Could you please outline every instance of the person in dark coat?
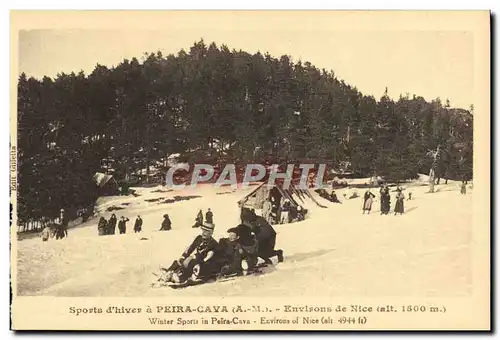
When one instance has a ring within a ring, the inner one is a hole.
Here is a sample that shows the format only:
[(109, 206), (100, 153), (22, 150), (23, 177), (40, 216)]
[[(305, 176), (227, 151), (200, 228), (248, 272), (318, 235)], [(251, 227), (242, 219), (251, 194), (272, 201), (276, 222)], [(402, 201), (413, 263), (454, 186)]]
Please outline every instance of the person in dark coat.
[(102, 216), (99, 220), (98, 225), (98, 235), (101, 236), (106, 235), (106, 231), (107, 225), (106, 219), (103, 217)]
[(255, 212), (246, 210), (246, 211), (242, 213), (241, 220), (242, 218), (242, 224), (249, 226), (256, 237), (258, 248), (257, 255), (264, 260), (266, 264), (272, 264), (271, 257), (277, 256), (279, 262), (283, 261), (283, 250), (275, 250), (276, 238), (276, 232), (272, 226), (262, 217), (255, 214)]
[(66, 216), (65, 214), (64, 216), (64, 209), (61, 209), (61, 217), (60, 221), (62, 221), (58, 224), (56, 224), (56, 229), (55, 233), (56, 237), (56, 240), (66, 238), (64, 237), (68, 237), (68, 233), (67, 229), (68, 225), (68, 220)]
[(134, 227), (134, 232), (136, 233), (140, 233), (142, 230), (142, 226), (143, 222), (142, 218), (138, 215), (135, 222)]
[(68, 236), (67, 229), (67, 223), (65, 223), (64, 221), (60, 224), (56, 224), (56, 231), (55, 229), (56, 240), (62, 239)]
[(217, 271), (217, 265), (215, 256), (220, 247), (217, 242), (213, 237), (214, 225), (205, 223), (205, 224), (201, 226), (201, 234), (196, 237), (190, 245), (184, 252), (178, 261), (180, 265), (180, 271), (178, 271), (174, 277), (174, 282), (183, 282), (190, 278), (197, 280), (198, 279), (204, 279), (209, 277)]
[(125, 216), (121, 216), (121, 218), (118, 224), (118, 227), (120, 234), (125, 234), (126, 232), (126, 222), (130, 221), (128, 220), (130, 219), (123, 217)]
[(205, 217), (205, 222), (208, 223), (213, 224), (213, 214), (210, 208), (208, 208), (208, 212), (207, 210)]
[(373, 202), (373, 200), (375, 196), (370, 190), (367, 190), (364, 195), (363, 212), (364, 215), (366, 210), (367, 212), (368, 210), (368, 215), (371, 211), (371, 209)]
[(390, 212), (391, 206), (391, 199), (389, 187), (386, 187), (385, 192), (385, 198), (386, 196), (385, 204), (385, 214), (388, 214)]
[(385, 214), (386, 215), (389, 213), (390, 209), (390, 195), (388, 186), (386, 185), (385, 187), (381, 188), (381, 214)]
[(203, 224), (203, 214), (201, 209), (200, 209), (195, 220), (195, 224), (191, 227), (196, 228), (201, 227)]
[(237, 228), (232, 228), (227, 231), (229, 236), (226, 238), (221, 238), (219, 241), (219, 249), (218, 258), (220, 269), (221, 275), (229, 275), (234, 274), (239, 275), (243, 274), (242, 262), (244, 250), (243, 249), (239, 242), (239, 237)]
[(107, 234), (110, 235), (114, 235), (117, 223), (117, 219), (115, 214), (112, 214), (112, 215), (109, 220), (107, 226)]
[(245, 262), (246, 267), (245, 270), (250, 270), (257, 265), (258, 259), (258, 242), (255, 234), (250, 226), (243, 224), (239, 224), (237, 227), (230, 229), (236, 233), (238, 240), (238, 242), (242, 250), (242, 258)]
[(172, 229), (171, 226), (171, 221), (168, 214), (164, 214), (166, 215), (163, 215), (164, 219), (161, 226), (160, 231), (167, 231)]
[(385, 198), (384, 193), (384, 187), (382, 184), (379, 191), (380, 197), (380, 208), (381, 216), (384, 212), (384, 202)]
[(64, 209), (61, 209), (60, 214), (60, 223), (56, 225), (56, 233), (55, 231), (56, 236), (56, 240), (61, 239), (68, 237), (68, 233), (67, 229), (69, 221)]

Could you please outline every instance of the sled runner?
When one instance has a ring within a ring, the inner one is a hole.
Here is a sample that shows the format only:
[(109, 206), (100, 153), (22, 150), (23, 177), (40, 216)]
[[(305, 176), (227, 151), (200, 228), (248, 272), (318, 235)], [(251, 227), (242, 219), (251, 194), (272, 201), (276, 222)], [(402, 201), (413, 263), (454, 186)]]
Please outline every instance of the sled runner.
[(198, 285), (204, 283), (206, 283), (207, 282), (199, 279), (197, 280), (188, 279), (187, 281), (177, 283), (173, 282), (168, 282), (165, 284), (166, 286), (174, 289), (185, 288), (189, 286), (193, 286)]
[(157, 277), (157, 281), (150, 286), (155, 287), (169, 287), (173, 289), (180, 289), (198, 285), (203, 284), (221, 282), (231, 281), (241, 277), (250, 276), (256, 276), (266, 274), (270, 270), (264, 270), (265, 268), (274, 269), (274, 265), (270, 265), (263, 263), (257, 265), (253, 268), (244, 274), (238, 274), (234, 273), (226, 275), (219, 274), (219, 275), (205, 279), (196, 279), (190, 278), (183, 282), (169, 282), (164, 280), (168, 274), (168, 272), (165, 268), (161, 268), (161, 273), (153, 273), (153, 275)]
[(240, 277), (251, 276), (261, 275), (265, 273), (261, 268), (267, 267), (267, 265), (263, 265), (258, 268), (254, 268), (251, 272), (250, 270), (246, 275), (233, 274), (221, 276), (214, 278), (210, 278), (206, 280), (196, 279), (198, 280), (189, 279), (184, 282), (178, 283), (169, 282), (165, 284), (168, 287), (175, 289), (187, 288), (193, 286), (204, 284), (230, 281), (235, 280)]

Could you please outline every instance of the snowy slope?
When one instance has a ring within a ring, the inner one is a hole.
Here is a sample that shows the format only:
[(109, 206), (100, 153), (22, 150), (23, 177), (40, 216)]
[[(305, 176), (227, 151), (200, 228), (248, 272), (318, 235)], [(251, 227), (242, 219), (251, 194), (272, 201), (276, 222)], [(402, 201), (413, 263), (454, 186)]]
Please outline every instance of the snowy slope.
[[(130, 218), (126, 235), (97, 237), (96, 220), (69, 231), (69, 238), (58, 241), (41, 242), (40, 238), (19, 241), (18, 292), (22, 295), (84, 296), (133, 296), (194, 295), (217, 296), (235, 295), (256, 296), (300, 296), (304, 295), (333, 296), (391, 295), (398, 296), (462, 296), (470, 293), (471, 283), (470, 251), (472, 220), (472, 195), (460, 196), (458, 182), (436, 186), (439, 191), (433, 194), (426, 194), (427, 187), (418, 186), (406, 188), (406, 192), (412, 191), (414, 200), (405, 202), (406, 214), (402, 216), (379, 216), (379, 201), (374, 202), (374, 211), (369, 215), (361, 215), (362, 199), (344, 200), (344, 204), (333, 204), (318, 197), (319, 201), (329, 207), (325, 209), (309, 205), (310, 217), (304, 222), (274, 226), (278, 233), (277, 246), (285, 251), (285, 262), (277, 265), (275, 270), (263, 276), (242, 278), (226, 282), (198, 286), (183, 290), (172, 290), (168, 288), (151, 288), (152, 274), (161, 265), (168, 265), (179, 256), (199, 230), (191, 228), (198, 209), (212, 208), (216, 226), (215, 239), (225, 235), (225, 231), (238, 223), (239, 213), (236, 202), (255, 187), (235, 190), (229, 187), (215, 188), (209, 185), (164, 193), (153, 191), (159, 188), (139, 189), (140, 197), (117, 197), (100, 200), (100, 210), (104, 211), (107, 206), (129, 203), (124, 209), (115, 212), (118, 217), (122, 215)], [(161, 197), (171, 198), (175, 196), (202, 196), (189, 200), (164, 205), (144, 200)], [(164, 213), (169, 213), (174, 229), (168, 232), (158, 232)], [(144, 221), (142, 234), (133, 234), (133, 220), (139, 212)], [(349, 189), (337, 190), (340, 199)], [(393, 283), (389, 291), (385, 283), (388, 279)], [(104, 213), (107, 219), (112, 213)]]

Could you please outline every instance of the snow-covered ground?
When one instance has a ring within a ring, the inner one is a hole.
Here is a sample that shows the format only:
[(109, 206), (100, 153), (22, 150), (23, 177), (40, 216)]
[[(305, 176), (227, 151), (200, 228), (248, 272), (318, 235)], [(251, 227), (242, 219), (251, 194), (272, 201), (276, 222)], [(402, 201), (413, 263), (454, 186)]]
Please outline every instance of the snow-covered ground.
[[(197, 211), (212, 208), (216, 227), (215, 238), (225, 236), (226, 230), (238, 223), (239, 212), (236, 202), (256, 187), (234, 190), (229, 187), (216, 188), (210, 185), (180, 191), (152, 192), (161, 188), (140, 188), (137, 192), (140, 196), (110, 197), (99, 199), (99, 209), (107, 219), (112, 214), (104, 211), (111, 206), (122, 206), (123, 210), (114, 211), (118, 218), (122, 215), (130, 218), (125, 235), (97, 236), (97, 219), (70, 230), (68, 239), (43, 241), (37, 238), (18, 241), (18, 295), (85, 296), (165, 296), (169, 295), (236, 296), (394, 296), (464, 296), (471, 293), (471, 255), (472, 195), (469, 186), (467, 196), (460, 195), (459, 182), (438, 185), (434, 194), (425, 193), (428, 189), (417, 181), (406, 186), (405, 193), (413, 192), (413, 199), (405, 202), (406, 215), (400, 216), (380, 216), (379, 211), (378, 191), (372, 214), (366, 216), (361, 214), (362, 198), (345, 200), (343, 195), (356, 191), (362, 196), (364, 189), (344, 189), (336, 191), (343, 204), (334, 204), (316, 196), (326, 209), (309, 204), (310, 216), (303, 222), (274, 226), (278, 233), (277, 248), (284, 249), (285, 261), (265, 275), (197, 286), (182, 290), (149, 287), (159, 266), (168, 265), (178, 257), (199, 231), (192, 228)], [(172, 198), (176, 196), (197, 196), (187, 200), (166, 204), (144, 200), (158, 198)], [(173, 231), (158, 232), (165, 212), (171, 216)], [(142, 234), (133, 234), (133, 223), (137, 214), (141, 215), (144, 221)], [(392, 191), (392, 209), (395, 195)]]

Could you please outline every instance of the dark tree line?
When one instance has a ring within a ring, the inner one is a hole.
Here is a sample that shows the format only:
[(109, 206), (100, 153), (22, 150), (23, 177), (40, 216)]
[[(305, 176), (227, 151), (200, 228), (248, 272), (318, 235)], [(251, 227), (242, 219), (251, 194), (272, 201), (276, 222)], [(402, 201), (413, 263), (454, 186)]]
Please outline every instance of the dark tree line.
[(472, 110), (454, 109), (437, 99), (429, 102), (416, 95), (400, 96), (396, 102), (386, 94), (380, 99), (365, 95), (336, 77), (334, 72), (316, 68), (308, 62), (292, 62), (289, 56), (275, 58), (268, 54), (252, 54), (198, 41), (187, 52), (183, 50), (176, 55), (163, 56), (160, 52), (145, 55), (142, 59), (125, 60), (112, 69), (98, 64), (91, 74), (60, 74), (54, 79), (46, 77), (40, 80), (21, 75), (18, 84), (18, 187), (19, 216), (22, 221), (58, 216), (60, 207), (74, 209), (93, 205), (97, 196), (92, 176), (106, 166), (113, 168), (117, 179), (128, 179), (136, 170), (150, 167), (173, 153), (180, 153), (186, 160), (218, 163), (233, 162), (242, 164), (262, 161), (265, 157), (279, 163), (308, 161), (327, 164), (334, 169), (347, 169), (361, 176), (381, 175), (394, 182), (415, 177), (418, 172), (428, 173), (433, 162), (426, 154), (440, 146), (439, 162), (435, 165), (437, 177), (456, 179), (472, 176)]

